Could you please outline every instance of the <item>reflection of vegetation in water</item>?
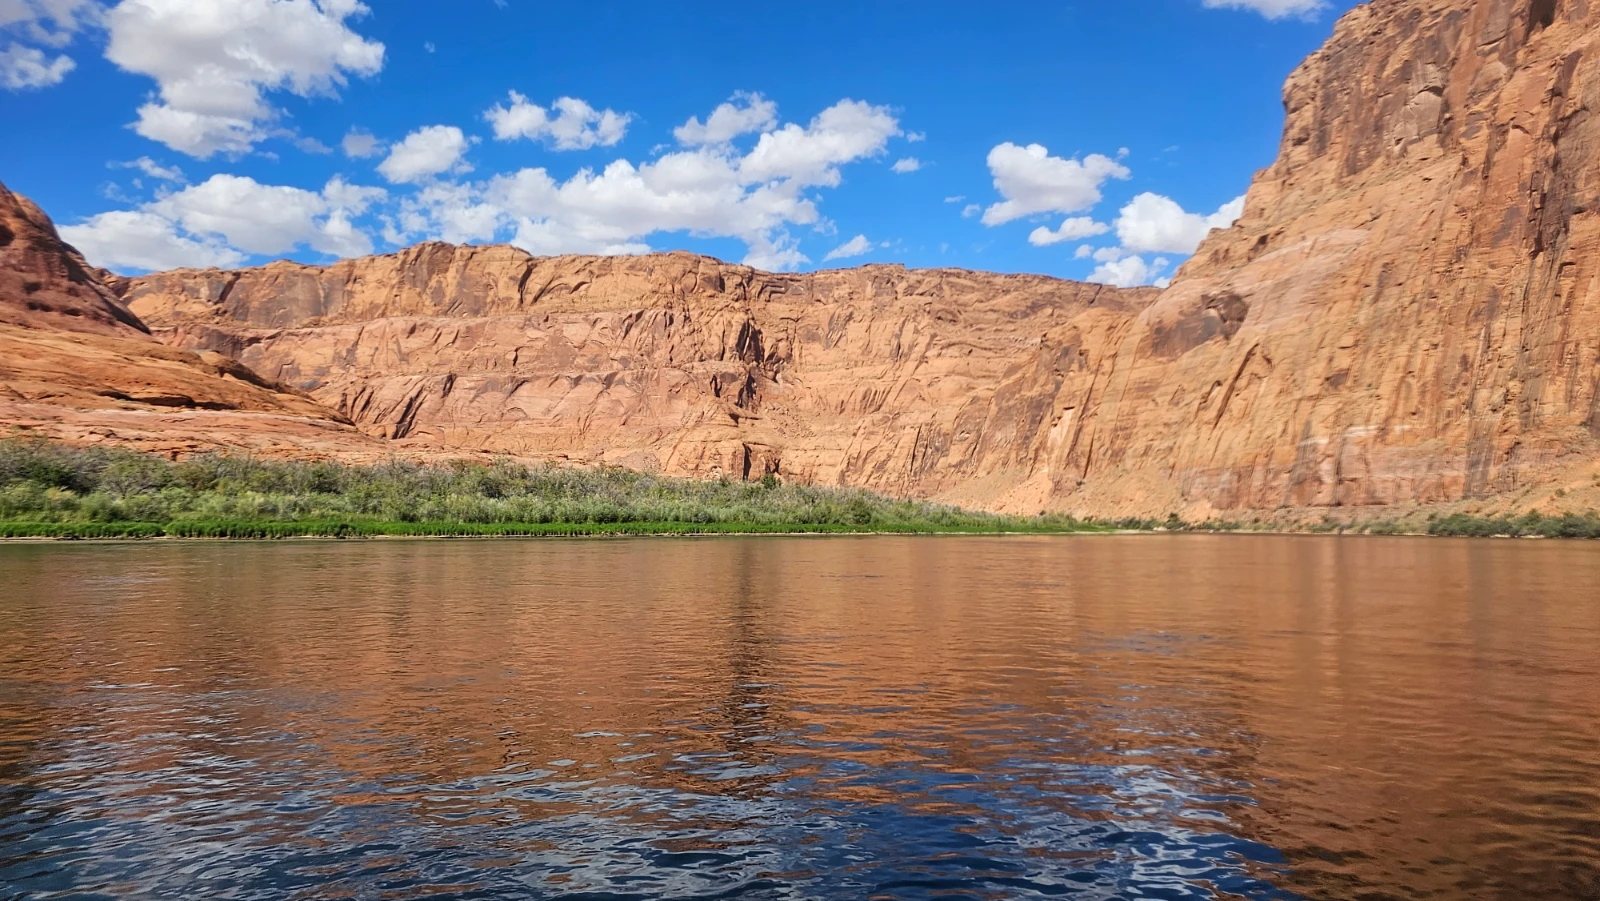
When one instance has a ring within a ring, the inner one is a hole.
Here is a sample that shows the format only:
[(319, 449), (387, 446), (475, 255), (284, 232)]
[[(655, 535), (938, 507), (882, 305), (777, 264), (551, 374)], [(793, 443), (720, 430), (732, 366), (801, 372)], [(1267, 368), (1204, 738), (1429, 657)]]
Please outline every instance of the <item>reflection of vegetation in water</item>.
[(1083, 531), (1102, 529), (1067, 517), (1011, 518), (971, 512), (926, 502), (891, 499), (860, 490), (782, 484), (774, 475), (757, 482), (672, 479), (613, 467), (591, 469), (521, 465), (506, 461), (432, 465), (400, 461), (364, 466), (206, 455), (179, 462), (123, 450), (100, 448), (81, 449), (39, 440), (0, 440), (0, 537), (237, 537), (426, 535), (451, 536), (896, 531), (908, 532)]

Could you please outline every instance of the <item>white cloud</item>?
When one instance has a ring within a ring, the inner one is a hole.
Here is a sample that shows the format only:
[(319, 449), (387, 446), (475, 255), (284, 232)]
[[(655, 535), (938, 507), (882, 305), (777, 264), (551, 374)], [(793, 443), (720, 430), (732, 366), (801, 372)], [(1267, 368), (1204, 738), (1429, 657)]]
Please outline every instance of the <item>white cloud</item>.
[(1096, 221), (1091, 217), (1074, 217), (1066, 219), (1055, 231), (1042, 226), (1034, 230), (1029, 237), (1029, 242), (1036, 247), (1041, 247), (1104, 234), (1110, 231), (1110, 226)]
[(186, 180), (181, 170), (176, 167), (163, 167), (147, 156), (128, 162), (116, 162), (109, 164), (112, 168), (137, 170), (147, 177), (166, 182), (182, 182)]
[(731, 101), (719, 105), (702, 125), (698, 117), (692, 118), (674, 130), (674, 136), (681, 144), (691, 147), (726, 143), (743, 134), (765, 132), (777, 126), (777, 105), (760, 94), (740, 92)]
[(0, 0), (0, 27), (20, 34), (25, 40), (53, 47), (65, 47), (82, 28), (95, 24), (103, 13), (96, 0)]
[(373, 157), (383, 152), (383, 143), (372, 134), (353, 127), (342, 140), (341, 145), (344, 154), (350, 159), (365, 159)]
[(887, 108), (851, 100), (844, 100), (818, 114), (805, 129), (793, 123), (762, 134), (756, 147), (738, 163), (741, 177), (751, 182), (783, 180), (797, 186), (838, 186), (840, 179), (838, 165), (883, 154), (890, 138), (901, 135), (898, 121)]
[(496, 105), (485, 113), (485, 119), (491, 124), (497, 140), (506, 141), (519, 139), (545, 140), (558, 150), (581, 150), (599, 146), (613, 146), (623, 139), (632, 116), (609, 109), (598, 111), (581, 99), (562, 96), (551, 105), (554, 112), (532, 103), (522, 94), (512, 90), (509, 94), (511, 105)]
[(1080, 246), (1075, 250), (1074, 258), (1080, 260), (1089, 258), (1094, 252), (1094, 249), (1091, 245), (1085, 244)]
[(94, 0), (0, 0), (0, 32), (12, 39), (0, 53), (0, 88), (15, 91), (46, 88), (61, 83), (76, 67), (76, 61), (64, 54), (50, 54), (40, 47), (61, 48), (69, 45), (79, 31), (96, 23), (102, 10)]
[(964, 218), (971, 218), (978, 215), (982, 212), (982, 207), (977, 204), (969, 204), (963, 208), (961, 215)]
[(1108, 178), (1128, 179), (1132, 172), (1114, 159), (1093, 153), (1081, 161), (1050, 156), (1046, 147), (1036, 143), (1023, 147), (1008, 142), (995, 147), (987, 158), (997, 191), (1006, 199), (991, 206), (984, 212), (983, 221), (986, 225), (995, 226), (1034, 214), (1050, 212), (1073, 213), (1093, 208), (1102, 198), (1100, 187)]
[(906, 135), (906, 140), (911, 143), (919, 143), (926, 140), (926, 134), (922, 132), (911, 132)]
[(244, 262), (245, 256), (216, 242), (180, 236), (173, 221), (154, 213), (137, 211), (115, 211), (100, 214), (79, 225), (62, 226), (59, 230), (63, 239), (81, 251), (90, 263), (119, 271), (156, 271), (180, 268), (234, 267)]
[(1207, 8), (1223, 8), (1256, 11), (1270, 20), (1278, 20), (1288, 17), (1311, 18), (1328, 7), (1327, 0), (1203, 0), (1203, 5)]
[(1163, 257), (1158, 257), (1148, 263), (1141, 255), (1122, 255), (1114, 250), (1110, 252), (1097, 252), (1094, 257), (1102, 262), (1087, 279), (1091, 282), (1125, 288), (1155, 284), (1159, 287), (1165, 287), (1169, 280), (1159, 276), (1170, 266), (1170, 261)]
[(769, 271), (781, 271), (794, 269), (811, 261), (798, 248), (787, 232), (779, 232), (775, 236), (758, 238), (752, 242), (743, 263), (754, 268)]
[(864, 235), (858, 235), (849, 241), (835, 248), (824, 257), (824, 261), (830, 261), (861, 256), (871, 252), (874, 248), (873, 242)]
[(7, 46), (0, 50), (0, 89), (15, 91), (42, 89), (61, 83), (76, 67), (76, 61), (64, 54), (47, 52), (40, 47), (62, 48), (70, 44), (79, 31), (97, 23), (103, 10), (95, 0), (0, 0), (0, 35), (12, 38)]
[(897, 174), (907, 174), (917, 172), (922, 168), (922, 164), (920, 160), (914, 157), (907, 157), (899, 160), (892, 165), (891, 171)]
[(76, 66), (75, 62), (67, 55), (57, 55), (53, 60), (39, 48), (25, 46), (13, 41), (6, 49), (0, 51), (0, 87), (14, 91), (50, 87), (63, 81)]
[(890, 137), (899, 133), (899, 122), (884, 108), (847, 100), (822, 111), (807, 127), (771, 124), (746, 154), (727, 140), (712, 140), (734, 127), (714, 113), (689, 137), (689, 146), (638, 165), (621, 158), (598, 170), (586, 168), (562, 182), (544, 168), (530, 168), (469, 184), (436, 184), (403, 202), (388, 239), (397, 243), (421, 237), (488, 241), (510, 231), (512, 243), (536, 254), (587, 253), (637, 253), (649, 250), (645, 238), (659, 232), (684, 232), (703, 237), (734, 237), (747, 243), (746, 264), (767, 269), (792, 268), (808, 261), (786, 229), (790, 226), (815, 226), (822, 222), (811, 188), (838, 185), (843, 165), (882, 154)]
[(384, 46), (352, 32), (346, 20), (366, 14), (367, 7), (356, 0), (123, 0), (105, 15), (110, 34), (106, 57), (124, 70), (154, 78), (160, 98), (142, 105), (134, 130), (175, 150), (203, 159), (218, 153), (241, 155), (275, 132), (269, 126), (281, 113), (264, 97), (267, 92), (285, 90), (302, 97), (333, 94), (347, 83), (347, 75), (372, 76), (383, 67)]
[(954, 196), (949, 196), (944, 198), (944, 203), (949, 204), (958, 204), (964, 202), (966, 199), (965, 195), (956, 195)]
[(117, 269), (154, 270), (181, 267), (238, 266), (250, 255), (280, 255), (307, 246), (321, 253), (343, 257), (364, 255), (373, 251), (370, 237), (351, 222), (387, 196), (383, 189), (351, 185), (336, 177), (319, 193), (292, 187), (263, 185), (247, 177), (217, 174), (207, 181), (163, 197), (136, 210), (102, 213), (79, 225), (62, 227), (61, 232), (94, 263)]
[(1212, 229), (1230, 227), (1242, 215), (1245, 197), (1241, 196), (1231, 201), (1209, 216), (1186, 212), (1179, 204), (1167, 197), (1147, 192), (1139, 195), (1123, 208), (1114, 224), (1123, 249), (1133, 253), (1162, 252), (1188, 255), (1193, 253)]
[(462, 159), (471, 143), (461, 129), (453, 126), (436, 125), (418, 129), (392, 148), (388, 156), (378, 167), (378, 171), (392, 184), (420, 182), (444, 173), (463, 173), (471, 170)]

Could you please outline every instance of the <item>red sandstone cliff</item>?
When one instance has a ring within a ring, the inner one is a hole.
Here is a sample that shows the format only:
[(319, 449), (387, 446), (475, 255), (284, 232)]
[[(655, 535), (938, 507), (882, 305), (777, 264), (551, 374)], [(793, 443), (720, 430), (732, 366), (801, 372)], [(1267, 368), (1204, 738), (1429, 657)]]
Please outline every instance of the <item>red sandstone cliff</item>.
[(336, 414), (305, 397), (263, 379), (231, 359), (215, 353), (197, 353), (161, 344), (72, 247), (62, 243), (48, 217), (34, 204), (0, 185), (0, 428), (15, 429), (77, 441), (107, 441), (171, 453), (221, 447), (309, 454), (379, 452), (382, 446), (353, 429)]
[(1240, 224), (1212, 235), (1169, 290), (1124, 292), (1042, 278), (878, 267), (801, 276), (773, 275), (684, 254), (619, 259), (530, 257), (513, 249), (433, 246), (321, 268), (282, 264), (234, 273), (177, 271), (132, 281), (124, 299), (160, 336), (180, 346), (223, 352), (302, 390), (402, 451), (498, 451), (708, 475), (765, 473), (1012, 510), (1064, 509), (1102, 515), (1448, 503), (1485, 497), (1500, 505), (1541, 506), (1559, 489), (1589, 492), (1600, 450), (1600, 167), (1600, 5), (1584, 0), (1380, 0), (1345, 15), (1330, 42), (1289, 78), (1281, 158), (1255, 180)]
[(613, 258), (573, 257), (537, 259), (513, 248), (423, 245), (396, 255), (348, 261), (324, 269), (285, 263), (234, 273), (171, 272), (135, 281), (126, 298), (173, 343), (226, 351), (271, 377), (301, 388), (402, 449), (500, 452), (585, 462), (608, 462), (684, 475), (758, 477), (771, 470), (802, 481), (862, 485), (893, 494), (941, 496), (994, 507), (1036, 476), (1067, 434), (1052, 416), (1061, 390), (1111, 362), (1099, 350), (1113, 345), (1157, 291), (1124, 291), (1039, 277), (877, 267), (803, 275), (775, 275), (687, 254)]
[(1287, 121), (1279, 160), (1255, 180), (1240, 224), (1212, 236), (1160, 300), (1142, 315), (1119, 350), (1115, 377), (1098, 397), (1100, 459), (1087, 465), (1099, 507), (1131, 507), (1159, 487), (1189, 504), (1228, 509), (1438, 502), (1491, 496), (1535, 506), (1554, 488), (1589, 486), (1600, 442), (1600, 125), (1600, 5), (1580, 0), (1380, 0), (1345, 15), (1330, 42), (1293, 73), (1284, 91)]

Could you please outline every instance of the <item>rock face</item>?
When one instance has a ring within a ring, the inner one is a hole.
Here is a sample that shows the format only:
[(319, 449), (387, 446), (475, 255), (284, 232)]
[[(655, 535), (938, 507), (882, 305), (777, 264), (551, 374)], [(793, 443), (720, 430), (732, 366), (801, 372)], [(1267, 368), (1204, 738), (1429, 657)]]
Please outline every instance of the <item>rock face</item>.
[(350, 427), (341, 417), (304, 396), (263, 379), (235, 361), (215, 353), (197, 353), (161, 344), (74, 249), (62, 243), (49, 219), (33, 203), (0, 186), (0, 426), (81, 441), (104, 440), (172, 453), (219, 447), (308, 453), (378, 451), (381, 446)]
[(606, 462), (682, 475), (758, 478), (768, 472), (816, 483), (859, 485), (894, 494), (946, 497), (989, 506), (1038, 502), (1037, 478), (1072, 434), (1055, 407), (1066, 383), (1092, 380), (1138, 311), (1157, 295), (1034, 277), (876, 267), (799, 276), (771, 274), (688, 254), (614, 258), (570, 257), (537, 259), (510, 247), (453, 247), (433, 243), (390, 256), (346, 261), (325, 269), (286, 263), (240, 272), (176, 272), (135, 280), (126, 297), (173, 344), (223, 351), (329, 405), (402, 450), (490, 451), (582, 462)]
[(1133, 507), (1160, 490), (1177, 494), (1174, 501), (1220, 509), (1427, 503), (1494, 496), (1516, 498), (1593, 464), (1600, 426), (1600, 3), (1581, 0), (1384, 0), (1357, 8), (1339, 22), (1332, 40), (1291, 75), (1284, 93), (1288, 118), (1279, 158), (1250, 188), (1245, 215), (1234, 229), (1214, 233), (1159, 301), (1143, 313), (1119, 350), (1115, 376), (1098, 399), (1101, 456), (1088, 469), (1099, 507)]
[(685, 255), (535, 260), (509, 248), (425, 247), (322, 269), (284, 264), (239, 273), (179, 272), (133, 281), (124, 295), (134, 311), (176, 345), (233, 354), (269, 376), (292, 384), (399, 447), (492, 450), (618, 463), (687, 474), (782, 475), (1013, 510), (1064, 509), (1107, 516), (1446, 503), (1475, 499), (1535, 506), (1551, 487), (1590, 482), (1600, 444), (1600, 3), (1593, 0), (1379, 0), (1345, 15), (1330, 42), (1289, 78), (1281, 158), (1252, 184), (1241, 222), (1210, 237), (1167, 292), (1121, 292), (1046, 279), (884, 268), (780, 277)]

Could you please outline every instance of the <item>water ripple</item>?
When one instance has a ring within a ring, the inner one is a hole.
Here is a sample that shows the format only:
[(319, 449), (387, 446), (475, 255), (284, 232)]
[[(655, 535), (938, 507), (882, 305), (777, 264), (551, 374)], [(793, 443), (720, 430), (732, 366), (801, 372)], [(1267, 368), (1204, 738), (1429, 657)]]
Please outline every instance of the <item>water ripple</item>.
[(1164, 538), (758, 540), (0, 547), (0, 866), (0, 898), (591, 898), (912, 899), (1491, 898), (1600, 897), (1600, 611), (1600, 553), (1586, 545), (1178, 536)]

